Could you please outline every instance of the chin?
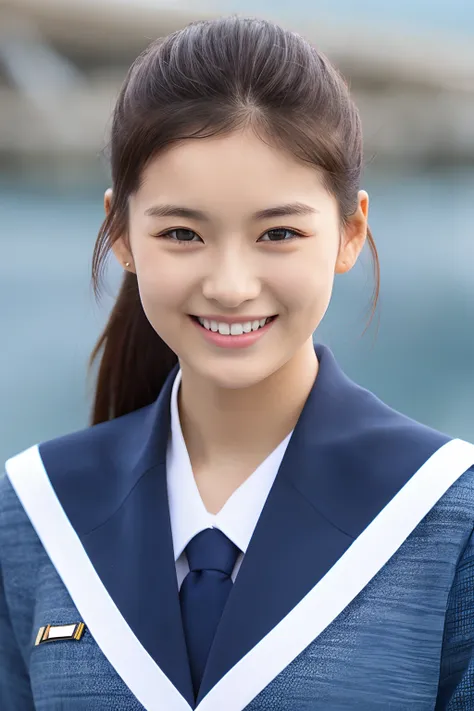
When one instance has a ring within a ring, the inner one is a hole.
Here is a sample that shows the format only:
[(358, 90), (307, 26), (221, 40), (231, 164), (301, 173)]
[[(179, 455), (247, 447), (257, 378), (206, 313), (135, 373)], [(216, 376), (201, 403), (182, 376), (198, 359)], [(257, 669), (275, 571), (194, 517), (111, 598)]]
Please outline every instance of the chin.
[(208, 362), (200, 368), (197, 363), (193, 369), (196, 374), (210, 381), (217, 387), (224, 389), (236, 390), (254, 387), (270, 376), (276, 368), (272, 369), (268, 362), (262, 363), (240, 362), (226, 362), (222, 362), (214, 363)]

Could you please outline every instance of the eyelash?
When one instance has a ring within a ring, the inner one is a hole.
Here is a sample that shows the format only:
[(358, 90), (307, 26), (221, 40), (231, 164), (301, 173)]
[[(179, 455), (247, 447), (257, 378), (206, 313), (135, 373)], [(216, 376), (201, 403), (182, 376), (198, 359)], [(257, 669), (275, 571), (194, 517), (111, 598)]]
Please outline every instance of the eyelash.
[[(154, 235), (154, 237), (167, 239), (183, 246), (194, 244), (196, 244), (196, 240), (179, 240), (170, 236), (174, 233), (180, 231), (191, 233), (198, 236), (194, 231), (187, 228), (176, 228)], [(302, 234), (293, 229), (281, 227), (277, 227), (266, 231), (261, 237), (273, 232), (277, 232), (282, 231), (290, 233), (292, 235), (290, 239), (280, 240), (262, 240), (258, 240), (275, 244), (287, 243), (292, 241), (297, 238), (303, 238)]]

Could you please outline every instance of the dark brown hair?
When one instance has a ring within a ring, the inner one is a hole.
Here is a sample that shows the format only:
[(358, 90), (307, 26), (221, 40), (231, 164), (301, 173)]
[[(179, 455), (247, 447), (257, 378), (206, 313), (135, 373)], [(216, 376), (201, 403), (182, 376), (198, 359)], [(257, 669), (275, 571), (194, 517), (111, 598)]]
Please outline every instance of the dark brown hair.
[[(128, 234), (128, 198), (138, 190), (144, 167), (161, 151), (175, 141), (222, 135), (250, 124), (262, 139), (286, 150), (321, 171), (326, 189), (337, 199), (342, 227), (357, 208), (363, 157), (362, 133), (359, 113), (350, 96), (346, 81), (325, 56), (298, 35), (265, 20), (232, 16), (192, 24), (166, 38), (152, 42), (129, 69), (114, 108), (109, 153), (113, 193), (110, 212), (101, 226), (93, 254), (93, 284), (96, 296), (99, 292), (106, 257), (117, 238)], [(107, 323), (91, 355), (90, 366), (101, 355), (91, 419), (92, 424), (118, 417), (153, 402), (178, 358), (150, 326), (141, 304), (136, 275), (125, 271), (118, 296)], [(368, 242), (373, 256), (376, 282), (371, 318), (375, 310), (379, 291), (379, 262), (374, 241), (368, 229)]]

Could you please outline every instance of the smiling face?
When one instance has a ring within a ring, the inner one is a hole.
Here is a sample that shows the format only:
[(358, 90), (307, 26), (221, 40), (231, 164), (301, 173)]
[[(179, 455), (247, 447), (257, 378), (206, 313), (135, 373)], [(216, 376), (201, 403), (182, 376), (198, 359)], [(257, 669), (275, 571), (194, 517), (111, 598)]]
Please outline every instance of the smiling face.
[[(330, 300), (335, 272), (345, 272), (353, 266), (365, 241), (368, 197), (363, 191), (359, 193), (359, 208), (341, 234), (337, 202), (323, 186), (319, 172), (260, 140), (253, 132), (245, 131), (227, 136), (183, 141), (156, 157), (145, 169), (139, 191), (129, 199), (129, 238), (117, 240), (112, 249), (121, 263), (130, 262), (130, 270), (136, 272), (143, 308), (152, 326), (178, 357), (183, 368), (224, 388), (248, 387), (262, 381), (306, 349), (312, 350), (312, 335), (323, 318)], [(106, 212), (110, 205), (110, 190), (105, 197)]]

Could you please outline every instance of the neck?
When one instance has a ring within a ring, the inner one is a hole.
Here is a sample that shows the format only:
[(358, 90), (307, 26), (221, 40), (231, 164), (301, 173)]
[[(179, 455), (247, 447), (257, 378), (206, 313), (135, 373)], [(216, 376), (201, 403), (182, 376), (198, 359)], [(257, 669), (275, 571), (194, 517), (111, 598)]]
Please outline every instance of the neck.
[(210, 381), (197, 376), (184, 366), (182, 370), (182, 380), (179, 396), (180, 419), (184, 437), (193, 468), (201, 468), (232, 460), (252, 462), (264, 459), (294, 428), (317, 375), (318, 362), (311, 339), (295, 355), (292, 359), (269, 377), (253, 386), (240, 389), (220, 388)]

